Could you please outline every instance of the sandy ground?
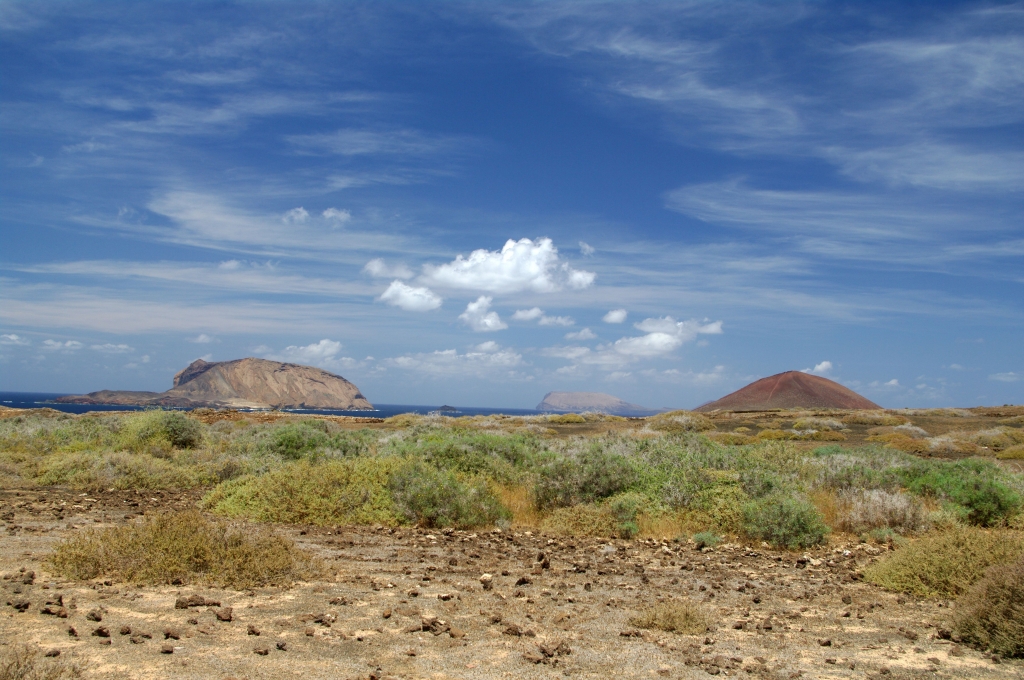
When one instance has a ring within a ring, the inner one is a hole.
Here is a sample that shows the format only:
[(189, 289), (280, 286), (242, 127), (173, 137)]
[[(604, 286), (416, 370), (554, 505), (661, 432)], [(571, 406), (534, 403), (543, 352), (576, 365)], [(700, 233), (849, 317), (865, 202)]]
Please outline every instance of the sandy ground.
[[(333, 579), (244, 592), (192, 587), (137, 587), (115, 582), (68, 583), (48, 573), (43, 559), (56, 541), (82, 529), (122, 523), (149, 511), (194, 505), (198, 493), (115, 492), (92, 495), (52, 490), (0, 490), (0, 604), (0, 645), (26, 643), (61, 652), (57, 660), (78, 663), (90, 678), (547, 678), (554, 677), (699, 678), (711, 675), (775, 678), (949, 677), (966, 678), (1018, 678), (1024, 676), (1024, 662), (994, 659), (941, 638), (950, 603), (897, 596), (858, 581), (858, 571), (883, 550), (870, 545), (840, 542), (805, 554), (778, 552), (759, 546), (726, 545), (702, 552), (687, 544), (638, 541), (559, 540), (525, 532), (433, 532), (412, 529), (280, 527), (281, 531), (325, 559)], [(627, 620), (646, 607), (677, 598), (690, 598), (705, 605), (717, 625), (705, 635), (692, 636), (637, 630)], [(176, 600), (199, 595), (204, 605), (176, 609)], [(479, 577), (492, 574), (492, 589), (484, 590)], [(108, 629), (110, 638), (93, 635), (99, 626)]]

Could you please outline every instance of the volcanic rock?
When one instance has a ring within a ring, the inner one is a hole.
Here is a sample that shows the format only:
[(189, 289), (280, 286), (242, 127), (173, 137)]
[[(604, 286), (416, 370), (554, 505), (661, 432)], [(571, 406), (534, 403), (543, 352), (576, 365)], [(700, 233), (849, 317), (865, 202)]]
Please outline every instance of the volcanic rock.
[(592, 392), (556, 392), (548, 393), (538, 405), (535, 410), (544, 411), (567, 412), (596, 412), (614, 415), (652, 415), (660, 410), (629, 403), (608, 394)]
[(374, 409), (355, 385), (342, 377), (315, 367), (251, 358), (216, 363), (197, 360), (174, 376), (173, 388), (164, 393), (104, 390), (83, 395), (60, 397), (55, 401), (68, 403), (170, 406), (192, 408), (202, 407), (259, 408), (295, 408), (357, 410)]
[(705, 404), (693, 410), (700, 412), (723, 411), (756, 411), (774, 409), (800, 408), (877, 409), (881, 407), (849, 389), (831, 380), (798, 371), (789, 371), (758, 380), (718, 400)]

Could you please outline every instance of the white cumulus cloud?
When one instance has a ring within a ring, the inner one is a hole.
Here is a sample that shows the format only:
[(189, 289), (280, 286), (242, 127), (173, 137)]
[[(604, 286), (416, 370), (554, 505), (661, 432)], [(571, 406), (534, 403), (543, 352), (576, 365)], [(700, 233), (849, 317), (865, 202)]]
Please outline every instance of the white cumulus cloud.
[(199, 344), (206, 344), (212, 342), (213, 338), (207, 334), (202, 333), (188, 341)]
[(60, 351), (71, 352), (79, 350), (83, 348), (84, 344), (78, 341), (70, 340), (64, 342), (47, 339), (42, 343), (43, 349), (53, 351)]
[(341, 342), (325, 338), (317, 342), (303, 346), (293, 345), (287, 346), (282, 352), (266, 354), (265, 358), (278, 361), (316, 366), (322, 368), (334, 370), (354, 367), (360, 363), (354, 359), (339, 355), (343, 347)]
[(828, 375), (833, 370), (833, 364), (829, 361), (825, 360), (817, 364), (812, 368), (806, 368), (801, 371), (805, 373), (823, 376)]
[(597, 336), (587, 326), (576, 332), (567, 333), (564, 337), (568, 340), (588, 340), (595, 339)]
[(580, 249), (582, 255), (588, 257), (594, 254), (597, 251), (594, 247), (583, 241), (579, 241), (579, 245)]
[(389, 265), (381, 258), (375, 258), (366, 263), (362, 271), (374, 277), (381, 278), (390, 278), (407, 279), (413, 277), (413, 272), (405, 265), (401, 263)]
[(529, 321), (538, 319), (542, 317), (544, 313), (539, 307), (533, 307), (532, 309), (515, 311), (511, 318), (517, 321)]
[(408, 311), (429, 311), (440, 307), (444, 300), (426, 287), (412, 287), (398, 280), (394, 280), (379, 298), (379, 300)]
[(287, 224), (297, 224), (306, 222), (309, 217), (309, 213), (302, 207), (297, 207), (286, 212), (282, 219)]
[(669, 316), (658, 318), (648, 318), (634, 325), (637, 329), (645, 332), (643, 336), (624, 337), (612, 343), (600, 345), (594, 350), (581, 346), (548, 348), (544, 351), (545, 355), (568, 359), (577, 363), (603, 366), (611, 368), (639, 360), (655, 358), (667, 355), (685, 343), (695, 340), (699, 334), (719, 334), (723, 333), (721, 321), (695, 320), (677, 321)]
[(535, 241), (524, 237), (518, 241), (509, 239), (500, 251), (475, 250), (467, 258), (460, 254), (452, 262), (442, 265), (425, 267), (425, 277), (427, 281), (440, 286), (498, 293), (511, 293), (529, 290), (544, 293), (556, 291), (565, 288), (582, 289), (591, 285), (596, 277), (595, 273), (574, 269), (559, 258), (557, 249), (550, 238), (540, 238)]
[(539, 325), (546, 326), (560, 325), (561, 326), (572, 326), (575, 322), (572, 317), (564, 316), (548, 316), (537, 306), (527, 310), (518, 310), (512, 315), (512, 319), (518, 321), (530, 321), (537, 320)]
[(126, 344), (120, 344), (106, 343), (104, 344), (95, 344), (90, 346), (90, 349), (104, 353), (115, 354), (129, 353), (135, 351), (132, 347)]
[(1002, 372), (989, 375), (989, 379), (991, 380), (1003, 382), (1019, 382), (1024, 376), (1015, 372)]
[(524, 363), (521, 355), (512, 349), (499, 347), (496, 343), (488, 342), (477, 346), (475, 350), (460, 354), (454, 349), (400, 356), (387, 360), (388, 366), (426, 374), (456, 378), (476, 377), (478, 378), (499, 376), (516, 379), (530, 379), (516, 369)]
[(485, 332), (504, 330), (508, 326), (500, 318), (497, 312), (489, 311), (492, 300), (490, 296), (480, 296), (476, 301), (468, 303), (466, 310), (458, 317), (474, 331)]
[(610, 311), (603, 316), (602, 319), (605, 323), (614, 324), (622, 323), (626, 320), (628, 313), (626, 309), (617, 309)]
[(31, 344), (29, 340), (16, 334), (4, 334), (0, 336), (0, 345), (11, 346), (26, 346)]
[(350, 211), (332, 207), (322, 211), (322, 216), (326, 219), (341, 223), (345, 223), (351, 220), (352, 218)]

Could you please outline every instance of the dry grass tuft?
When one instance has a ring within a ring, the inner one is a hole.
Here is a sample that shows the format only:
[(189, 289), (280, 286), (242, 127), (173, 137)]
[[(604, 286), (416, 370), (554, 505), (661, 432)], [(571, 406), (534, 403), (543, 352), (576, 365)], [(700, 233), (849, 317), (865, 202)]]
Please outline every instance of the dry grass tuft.
[(545, 515), (537, 509), (531, 497), (529, 488), (522, 486), (507, 487), (503, 486), (497, 486), (495, 492), (502, 505), (512, 513), (512, 526), (524, 527), (535, 529), (540, 527)]
[(992, 567), (958, 602), (954, 622), (954, 629), (965, 641), (1008, 657), (1024, 657), (1024, 557), (1014, 563)]
[(870, 490), (852, 490), (841, 493), (837, 499), (835, 516), (829, 524), (837, 530), (858, 534), (879, 528), (891, 528), (902, 533), (915, 532), (925, 529), (927, 525), (925, 508), (919, 499), (908, 494), (877, 489)]
[(997, 459), (1010, 460), (1024, 460), (1024, 444), (1020, 444), (1006, 449), (997, 454)]
[(55, 573), (72, 579), (87, 580), (103, 576), (134, 583), (165, 584), (206, 583), (238, 588), (245, 588), (271, 584), (282, 584), (319, 574), (320, 564), (289, 540), (266, 529), (252, 526), (233, 527), (225, 523), (211, 521), (195, 510), (155, 515), (137, 524), (82, 532), (60, 543), (48, 560)]
[(589, 504), (578, 504), (574, 506), (556, 509), (541, 522), (542, 531), (561, 536), (582, 536), (611, 537), (617, 534), (617, 523), (611, 512), (605, 507)]
[(902, 416), (878, 411), (861, 411), (845, 416), (842, 420), (843, 423), (848, 424), (869, 425), (876, 426), (897, 426), (910, 422), (907, 418)]
[(81, 669), (76, 665), (68, 663), (58, 658), (52, 659), (43, 657), (37, 648), (27, 645), (21, 645), (0, 650), (0, 680), (67, 680), (82, 677)]
[(659, 604), (629, 619), (629, 624), (638, 628), (653, 629), (689, 635), (701, 635), (712, 629), (712, 622), (709, 614), (703, 607), (689, 600), (677, 600)]
[(984, 530), (973, 527), (954, 527), (948, 531), (913, 541), (881, 561), (870, 566), (865, 572), (865, 579), (891, 591), (908, 593), (928, 597), (956, 597), (967, 591), (984, 573), (990, 566), (1011, 562), (1024, 553), (1024, 534), (1010, 530)]
[(663, 413), (647, 418), (647, 424), (649, 428), (657, 431), (670, 433), (687, 432), (702, 432), (716, 429), (714, 423), (708, 418), (701, 414), (683, 410), (678, 410)]

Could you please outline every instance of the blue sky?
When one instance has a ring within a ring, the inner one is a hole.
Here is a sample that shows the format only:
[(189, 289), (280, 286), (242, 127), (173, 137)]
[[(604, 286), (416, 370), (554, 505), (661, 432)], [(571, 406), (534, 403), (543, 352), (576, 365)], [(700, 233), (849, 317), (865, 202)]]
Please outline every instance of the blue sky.
[(318, 365), (350, 378), (375, 402), (533, 407), (550, 390), (600, 390), (646, 406), (693, 407), (776, 371), (806, 369), (839, 381), (887, 407), (1024, 403), (1024, 5), (987, 3), (490, 3), (2, 3), (0, 7), (0, 389), (75, 392), (105, 388), (166, 390), (174, 373), (198, 356), (217, 361), (255, 355)]

